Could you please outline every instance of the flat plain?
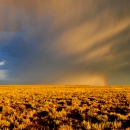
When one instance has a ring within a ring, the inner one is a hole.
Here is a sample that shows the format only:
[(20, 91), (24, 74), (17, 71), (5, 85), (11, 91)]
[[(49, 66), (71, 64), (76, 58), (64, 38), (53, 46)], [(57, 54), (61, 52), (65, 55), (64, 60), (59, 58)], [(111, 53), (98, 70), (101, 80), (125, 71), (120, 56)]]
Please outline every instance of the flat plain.
[(0, 85), (0, 130), (130, 130), (130, 86), (96, 86), (74, 85)]

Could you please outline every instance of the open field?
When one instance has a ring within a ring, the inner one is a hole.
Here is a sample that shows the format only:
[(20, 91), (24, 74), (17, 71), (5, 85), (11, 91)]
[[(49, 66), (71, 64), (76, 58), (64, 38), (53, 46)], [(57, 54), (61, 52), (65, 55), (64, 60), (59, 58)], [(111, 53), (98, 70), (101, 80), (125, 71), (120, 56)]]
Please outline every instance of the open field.
[(0, 130), (54, 130), (112, 130), (130, 130), (130, 86), (121, 86), (123, 87), (115, 86), (99, 87), (78, 85), (74, 86), (65, 85), (60, 86), (44, 85), (1, 85), (0, 88)]

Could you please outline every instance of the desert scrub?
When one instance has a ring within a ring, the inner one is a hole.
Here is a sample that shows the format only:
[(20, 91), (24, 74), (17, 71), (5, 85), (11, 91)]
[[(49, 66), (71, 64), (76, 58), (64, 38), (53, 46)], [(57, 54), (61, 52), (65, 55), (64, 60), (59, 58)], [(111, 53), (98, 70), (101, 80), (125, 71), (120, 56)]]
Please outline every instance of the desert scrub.
[(0, 120), (0, 128), (5, 128), (10, 126), (10, 122), (5, 120)]
[(12, 86), (6, 85), (1, 85), (0, 88), (0, 129), (2, 130), (6, 129), (8, 130), (12, 129), (16, 130), (20, 129), (24, 129), (28, 130), (33, 129), (43, 129), (47, 130), (51, 129), (60, 130), (68, 130), (78, 130), (83, 129), (81, 130), (94, 129), (102, 130), (109, 129), (130, 129), (130, 87), (106, 86), (104, 87), (98, 86), (68, 85), (56, 86), (58, 85), (51, 86), (53, 85), (10, 85)]

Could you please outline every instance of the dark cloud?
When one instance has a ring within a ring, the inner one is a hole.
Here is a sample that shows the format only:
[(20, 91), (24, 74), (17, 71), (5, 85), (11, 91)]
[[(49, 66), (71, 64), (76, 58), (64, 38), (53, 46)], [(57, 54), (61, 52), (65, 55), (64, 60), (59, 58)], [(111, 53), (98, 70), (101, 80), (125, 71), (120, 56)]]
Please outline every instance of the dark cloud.
[[(5, 75), (0, 80), (3, 83), (58, 83), (67, 84), (71, 83), (88, 84), (100, 84), (102, 81), (102, 77), (106, 78), (108, 84), (130, 84), (129, 80), (130, 64), (129, 59), (130, 55), (129, 51), (130, 45), (129, 46), (130, 38), (130, 0), (108, 0), (110, 1), (99, 0), (95, 1), (91, 0), (85, 1), (83, 0), (79, 1), (71, 0), (56, 2), (52, 1), (32, 0), (20, 1), (14, 0), (10, 1), (4, 0), (0, 0), (1, 3), (0, 8), (0, 62), (7, 61), (4, 65), (0, 67), (0, 75)], [(126, 76), (124, 80), (117, 81), (122, 78)]]

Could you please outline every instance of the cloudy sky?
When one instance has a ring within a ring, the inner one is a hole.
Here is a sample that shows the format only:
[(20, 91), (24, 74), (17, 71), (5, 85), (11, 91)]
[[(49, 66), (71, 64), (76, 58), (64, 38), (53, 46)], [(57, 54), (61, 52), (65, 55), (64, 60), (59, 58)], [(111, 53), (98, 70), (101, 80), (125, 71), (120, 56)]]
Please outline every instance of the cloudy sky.
[(77, 84), (100, 85), (130, 85), (130, 0), (0, 0), (0, 83), (26, 84)]

